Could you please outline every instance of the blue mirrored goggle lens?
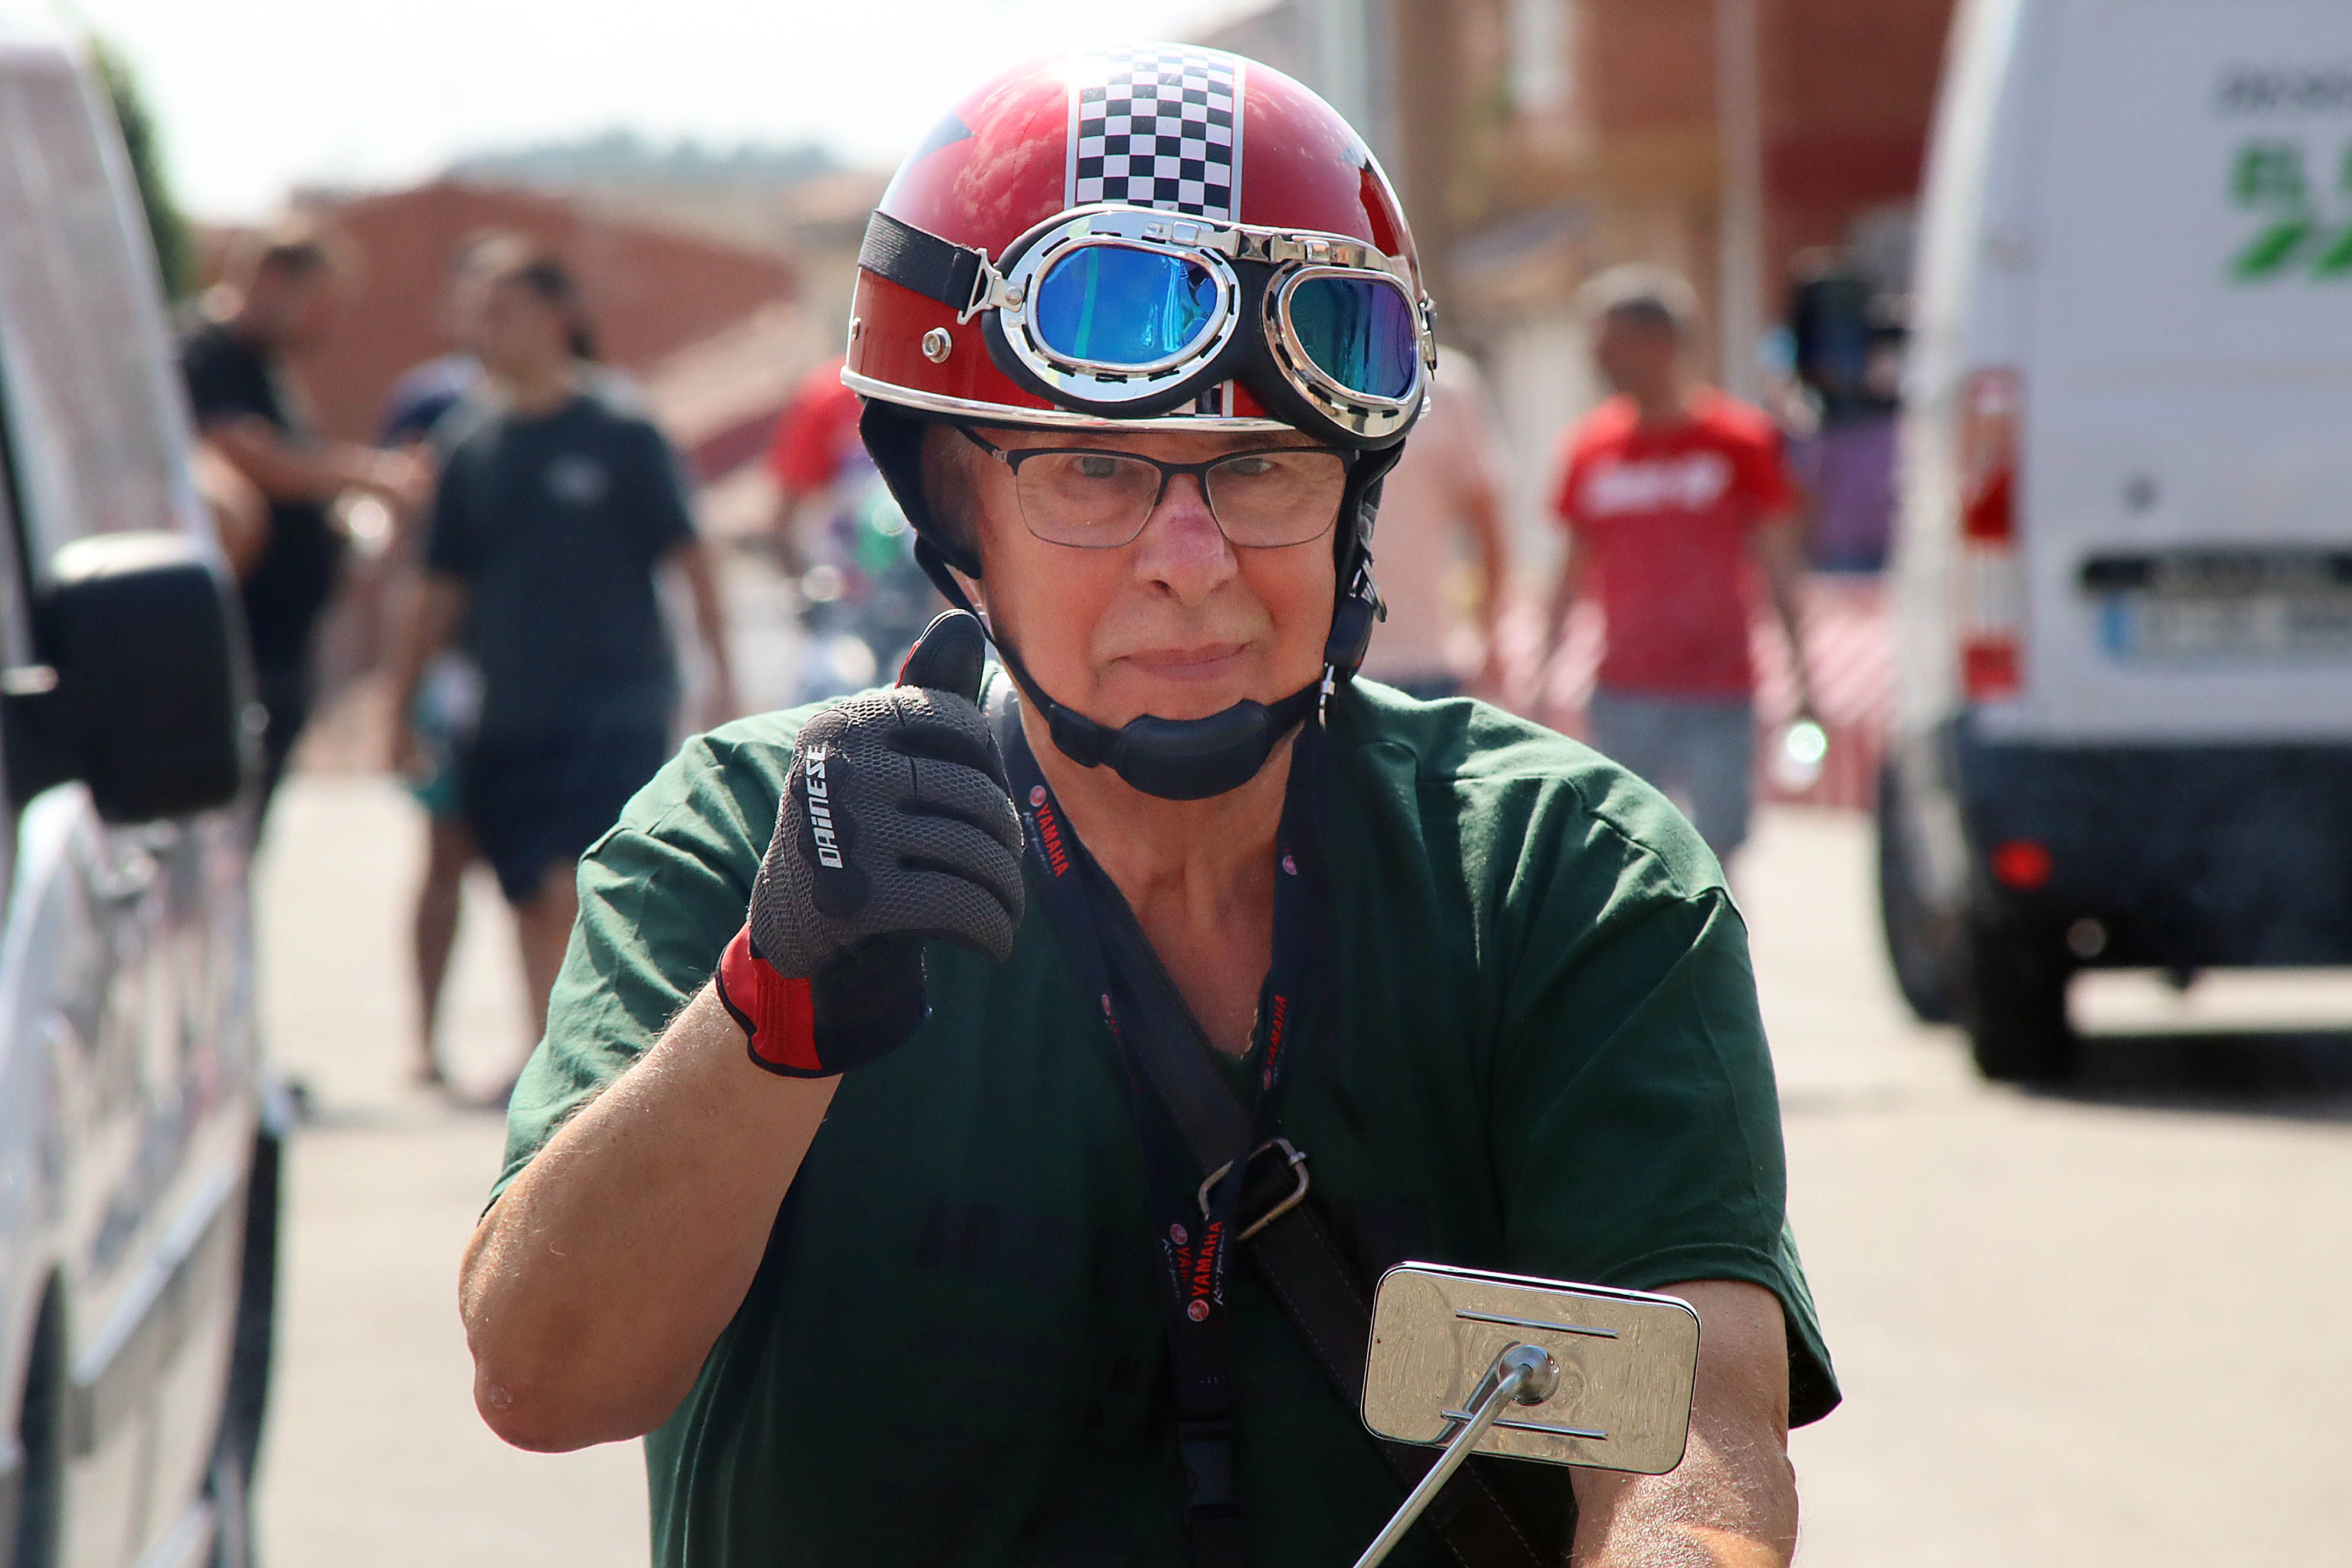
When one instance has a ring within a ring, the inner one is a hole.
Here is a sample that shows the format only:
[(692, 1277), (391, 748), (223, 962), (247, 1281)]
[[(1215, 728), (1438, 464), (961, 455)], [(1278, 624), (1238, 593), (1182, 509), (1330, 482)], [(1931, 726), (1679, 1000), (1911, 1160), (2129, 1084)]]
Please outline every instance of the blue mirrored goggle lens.
[(1182, 257), (1118, 246), (1097, 245), (1076, 249), (1048, 267), (1036, 285), (1034, 321), (1035, 333), (1048, 349), (1063, 357), (1117, 366), (1140, 366), (1168, 359), (1196, 346), (1213, 329), (1217, 300), (1216, 280), (1203, 266)]
[(1402, 399), (1413, 384), (1420, 352), (1413, 308), (1400, 288), (1366, 279), (1322, 276), (1306, 279), (1294, 286), (1288, 299), (1289, 321), (1301, 347), (1324, 374), (1345, 389), (1389, 399)]

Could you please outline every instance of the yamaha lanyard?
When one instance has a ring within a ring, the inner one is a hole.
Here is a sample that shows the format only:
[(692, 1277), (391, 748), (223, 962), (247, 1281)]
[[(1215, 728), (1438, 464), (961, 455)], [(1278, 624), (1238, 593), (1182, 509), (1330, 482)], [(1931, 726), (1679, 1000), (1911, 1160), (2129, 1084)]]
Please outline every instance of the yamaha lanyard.
[[(1140, 1002), (1133, 984), (1114, 974), (1100, 921), (1129, 916), (1110, 881), (1075, 837), (1028, 746), (1009, 693), (1000, 709), (999, 739), (1025, 826), (1026, 853), (1034, 864), (1061, 949), (1098, 1005), (1121, 1058), (1145, 1161), (1153, 1219), (1171, 1291), (1171, 1348), (1188, 1499), (1188, 1526), (1196, 1568), (1244, 1561), (1236, 1488), (1227, 1263), (1241, 1227), (1241, 1205), (1252, 1153), (1265, 1144), (1313, 967), (1312, 858), (1299, 827), (1312, 794), (1319, 723), (1300, 726), (1277, 834), (1272, 960), (1261, 994), (1251, 1058), (1257, 1064), (1251, 1133), (1213, 1184), (1190, 1182), (1133, 1055), (1137, 1046), (1120, 1014)], [(1170, 1047), (1195, 1048), (1192, 1041), (1177, 1037)]]

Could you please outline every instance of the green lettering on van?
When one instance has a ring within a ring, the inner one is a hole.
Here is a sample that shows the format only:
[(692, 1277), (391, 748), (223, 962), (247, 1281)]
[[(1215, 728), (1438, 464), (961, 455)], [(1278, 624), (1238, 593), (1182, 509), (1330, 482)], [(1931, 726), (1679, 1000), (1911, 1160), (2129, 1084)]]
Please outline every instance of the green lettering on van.
[(2312, 268), (2312, 275), (2316, 279), (2331, 280), (2352, 277), (2352, 227), (2347, 227), (2325, 247)]
[(2231, 193), (2238, 205), (2249, 207), (2301, 208), (2308, 199), (2305, 151), (2298, 142), (2262, 141), (2248, 142), (2239, 149), (2231, 172)]
[(2241, 282), (2258, 281), (2281, 275), (2317, 232), (2317, 225), (2305, 216), (2280, 221), (2266, 227), (2233, 258), (2229, 268), (2233, 279)]

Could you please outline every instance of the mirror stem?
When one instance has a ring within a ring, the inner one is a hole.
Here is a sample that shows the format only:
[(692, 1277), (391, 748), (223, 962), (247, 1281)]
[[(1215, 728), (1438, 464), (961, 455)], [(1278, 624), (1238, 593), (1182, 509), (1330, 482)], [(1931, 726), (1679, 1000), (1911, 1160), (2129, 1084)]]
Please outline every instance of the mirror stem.
[(1502, 1351), (1481, 1382), (1482, 1395), (1470, 1407), (1469, 1417), (1356, 1563), (1354, 1568), (1375, 1568), (1396, 1546), (1507, 1408), (1513, 1404), (1536, 1405), (1549, 1397), (1558, 1379), (1558, 1366), (1549, 1354), (1538, 1347), (1517, 1343)]

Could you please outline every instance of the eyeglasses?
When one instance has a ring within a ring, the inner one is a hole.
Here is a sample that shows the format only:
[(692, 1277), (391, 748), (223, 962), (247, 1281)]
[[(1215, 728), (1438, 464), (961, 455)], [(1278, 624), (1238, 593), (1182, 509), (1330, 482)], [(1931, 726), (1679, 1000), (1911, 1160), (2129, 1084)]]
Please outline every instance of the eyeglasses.
[(1200, 484), (1209, 510), (1227, 542), (1237, 548), (1273, 548), (1304, 543), (1327, 534), (1335, 522), (1348, 479), (1348, 459), (1337, 450), (1308, 447), (1271, 447), (1232, 452), (1202, 463), (1168, 462), (1133, 453), (1099, 448), (1055, 447), (1007, 449), (993, 445), (967, 426), (956, 426), (961, 435), (1010, 469), (1024, 522), (1034, 536), (1049, 542), (1087, 549), (1120, 548), (1139, 537), (1176, 476), (1191, 476)]

